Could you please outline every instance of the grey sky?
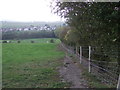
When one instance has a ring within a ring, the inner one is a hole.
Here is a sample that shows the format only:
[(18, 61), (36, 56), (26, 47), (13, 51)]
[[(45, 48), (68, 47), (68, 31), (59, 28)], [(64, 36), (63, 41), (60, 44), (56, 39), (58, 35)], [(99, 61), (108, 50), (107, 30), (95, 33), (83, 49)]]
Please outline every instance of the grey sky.
[(59, 16), (55, 15), (52, 13), (51, 12), (51, 8), (49, 6), (51, 0), (0, 0), (0, 22), (1, 20), (5, 21), (3, 20), (16, 21), (51, 21), (49, 22), (54, 21), (58, 21), (62, 20)]

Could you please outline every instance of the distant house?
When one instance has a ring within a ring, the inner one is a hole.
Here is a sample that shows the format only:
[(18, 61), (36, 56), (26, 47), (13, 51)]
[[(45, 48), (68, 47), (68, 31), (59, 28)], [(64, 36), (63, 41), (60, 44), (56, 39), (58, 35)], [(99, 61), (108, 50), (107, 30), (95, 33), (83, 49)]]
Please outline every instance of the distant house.
[(17, 29), (20, 31), (23, 29), (21, 28)]
[(10, 28), (10, 32), (11, 31), (14, 29)]
[(24, 28), (24, 31), (28, 31), (30, 29), (28, 28)]

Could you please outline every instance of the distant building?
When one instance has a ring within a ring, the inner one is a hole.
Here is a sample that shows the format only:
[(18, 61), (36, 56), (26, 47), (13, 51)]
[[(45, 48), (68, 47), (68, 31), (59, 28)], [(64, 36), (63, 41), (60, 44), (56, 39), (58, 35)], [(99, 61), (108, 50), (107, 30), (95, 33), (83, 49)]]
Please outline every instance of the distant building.
[(28, 28), (24, 28), (24, 31), (28, 31), (30, 29)]

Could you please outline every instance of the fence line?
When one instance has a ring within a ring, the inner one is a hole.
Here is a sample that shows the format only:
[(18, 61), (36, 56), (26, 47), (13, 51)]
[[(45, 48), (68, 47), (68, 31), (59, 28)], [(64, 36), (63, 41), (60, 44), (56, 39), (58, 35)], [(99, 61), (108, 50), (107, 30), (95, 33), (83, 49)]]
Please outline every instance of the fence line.
[(89, 63), (89, 74), (91, 71), (91, 60), (90, 62), (91, 58), (91, 46), (89, 46), (89, 59), (88, 57)]
[(120, 88), (120, 74), (119, 77), (117, 86), (117, 90), (119, 90)]
[[(90, 45), (88, 49), (82, 49), (82, 47), (81, 45), (79, 49), (76, 47), (74, 48), (76, 49), (75, 51), (73, 47), (70, 47), (69, 45), (69, 47), (62, 43), (62, 46), (67, 52), (72, 54), (76, 56), (75, 57), (79, 60), (80, 60), (80, 64), (93, 75), (94, 75), (100, 80), (102, 80), (100, 81), (110, 85), (116, 85), (118, 88), (118, 84), (117, 84), (118, 82), (119, 72), (116, 70), (119, 69), (117, 62), (110, 62), (102, 61), (92, 60), (91, 57), (91, 51), (92, 47)], [(88, 58), (83, 57), (83, 56), (82, 54), (84, 50), (88, 51)], [(79, 52), (77, 51), (79, 50)]]

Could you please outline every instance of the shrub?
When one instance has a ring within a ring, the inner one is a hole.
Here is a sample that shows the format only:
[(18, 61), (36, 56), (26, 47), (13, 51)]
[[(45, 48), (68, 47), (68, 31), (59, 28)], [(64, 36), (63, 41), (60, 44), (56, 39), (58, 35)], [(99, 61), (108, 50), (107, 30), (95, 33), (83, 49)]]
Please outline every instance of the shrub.
[(34, 41), (31, 41), (31, 43), (34, 43)]
[(50, 43), (54, 43), (54, 40), (52, 39), (51, 38)]
[(7, 41), (3, 41), (2, 43), (7, 43)]
[(17, 41), (17, 43), (20, 43), (20, 41)]

